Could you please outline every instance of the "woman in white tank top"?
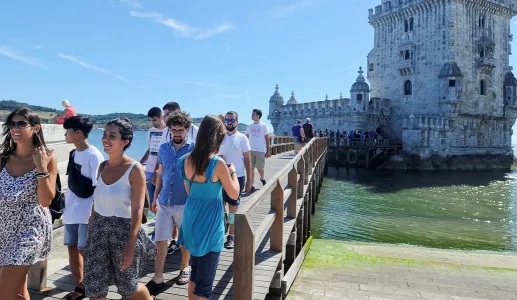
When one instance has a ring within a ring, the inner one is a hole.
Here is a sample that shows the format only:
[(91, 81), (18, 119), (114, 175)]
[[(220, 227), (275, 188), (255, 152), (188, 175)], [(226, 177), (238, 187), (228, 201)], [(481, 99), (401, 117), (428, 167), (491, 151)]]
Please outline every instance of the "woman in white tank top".
[(108, 287), (113, 283), (117, 286), (119, 294), (124, 298), (129, 297), (133, 299), (153, 299), (146, 287), (138, 282), (149, 260), (155, 255), (155, 247), (141, 227), (146, 185), (145, 174), (142, 166), (123, 152), (130, 146), (133, 136), (133, 131), (130, 121), (126, 119), (116, 119), (111, 121), (106, 125), (102, 140), (105, 152), (109, 155), (109, 159), (100, 165), (98, 183), (94, 193), (94, 212), (90, 219), (90, 225), (85, 253), (84, 270), (84, 283), (86, 297), (95, 298), (106, 298), (108, 291)]

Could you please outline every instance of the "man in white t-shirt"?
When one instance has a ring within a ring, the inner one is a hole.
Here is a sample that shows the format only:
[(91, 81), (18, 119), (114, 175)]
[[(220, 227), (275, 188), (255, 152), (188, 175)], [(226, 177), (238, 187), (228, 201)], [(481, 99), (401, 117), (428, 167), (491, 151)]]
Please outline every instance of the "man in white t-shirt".
[[(252, 169), (251, 166), (250, 153), (251, 149), (248, 138), (237, 130), (238, 120), (238, 114), (232, 110), (225, 114), (225, 121), (227, 133), (221, 146), (220, 145), (219, 155), (224, 159), (227, 164), (233, 164), (236, 170), (241, 192), (244, 188), (246, 183), (246, 191), (248, 194), (251, 190), (252, 182), (248, 180), (247, 183), (244, 178), (250, 178)], [(229, 224), (227, 240), (224, 246), (228, 249), (234, 249), (234, 215), (237, 211), (240, 203), (240, 197), (237, 199), (232, 199), (223, 191), (223, 200), (229, 204), (229, 209), (228, 222)]]
[(69, 257), (69, 263), (76, 287), (74, 292), (70, 293), (66, 298), (74, 299), (84, 296), (83, 275), (83, 258), (87, 237), (89, 219), (91, 214), (93, 202), (93, 194), (97, 181), (97, 176), (99, 165), (104, 161), (104, 157), (96, 147), (89, 145), (87, 138), (93, 126), (92, 120), (75, 116), (66, 119), (63, 125), (66, 130), (65, 138), (67, 143), (73, 143), (76, 149), (70, 153), (69, 162), (67, 170), (68, 180), (68, 187), (65, 197), (65, 210), (62, 217), (64, 225), (64, 245), (68, 247)]
[(148, 131), (147, 134), (148, 149), (140, 161), (141, 165), (147, 162), (145, 169), (146, 183), (150, 201), (149, 205), (151, 206), (154, 198), (155, 187), (157, 175), (157, 164), (159, 148), (164, 143), (170, 141), (170, 135), (169, 130), (166, 125), (163, 118), (162, 112), (159, 107), (154, 107), (149, 110), (147, 115), (152, 126)]
[[(270, 148), (269, 131), (267, 125), (261, 122), (262, 112), (260, 109), (253, 109), (252, 116), (253, 124), (247, 126), (246, 134), (248, 135), (249, 141), (251, 148), (251, 160), (252, 170), (250, 178), (252, 185), (254, 181), (254, 169), (256, 168), (260, 176), (260, 180), (263, 185), (265, 185), (266, 181), (264, 177), (265, 160), (271, 156), (270, 152)], [(254, 190), (254, 187), (251, 188)]]
[[(168, 114), (178, 110), (181, 111), (181, 109), (178, 103), (173, 101), (171, 101), (164, 105), (163, 110), (164, 115), (168, 115)], [(188, 133), (187, 132), (187, 137), (194, 142), (196, 142), (197, 135), (199, 128), (199, 127), (192, 123)]]

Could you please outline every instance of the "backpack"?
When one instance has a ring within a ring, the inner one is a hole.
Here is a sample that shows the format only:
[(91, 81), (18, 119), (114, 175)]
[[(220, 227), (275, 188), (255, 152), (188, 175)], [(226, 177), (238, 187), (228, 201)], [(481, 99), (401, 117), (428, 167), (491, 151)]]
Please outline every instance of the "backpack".
[[(59, 173), (58, 172), (56, 179), (55, 191), (55, 195), (49, 207), (49, 210), (51, 214), (52, 219), (52, 223), (54, 223), (56, 219), (60, 219), (64, 212), (65, 206), (65, 196), (62, 190)], [(4, 168), (8, 160), (8, 156), (2, 156), (0, 164), (0, 172)]]

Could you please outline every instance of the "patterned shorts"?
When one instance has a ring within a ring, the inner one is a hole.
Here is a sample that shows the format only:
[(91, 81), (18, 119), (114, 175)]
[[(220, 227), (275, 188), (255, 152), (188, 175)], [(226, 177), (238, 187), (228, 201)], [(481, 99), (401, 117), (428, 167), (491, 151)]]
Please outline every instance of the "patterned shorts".
[(139, 278), (147, 265), (148, 260), (153, 260), (156, 253), (155, 247), (151, 240), (146, 236), (144, 230), (140, 229), (139, 235), (134, 250), (134, 257), (133, 264), (126, 270), (120, 271), (123, 259), (123, 252), (129, 237), (130, 229), (130, 219), (115, 217), (106, 217), (96, 214), (90, 228), (86, 245), (84, 263), (84, 283), (86, 297), (102, 298), (107, 296), (108, 291), (108, 287), (113, 284), (118, 288), (118, 292), (121, 296), (126, 297), (133, 294), (137, 291)]

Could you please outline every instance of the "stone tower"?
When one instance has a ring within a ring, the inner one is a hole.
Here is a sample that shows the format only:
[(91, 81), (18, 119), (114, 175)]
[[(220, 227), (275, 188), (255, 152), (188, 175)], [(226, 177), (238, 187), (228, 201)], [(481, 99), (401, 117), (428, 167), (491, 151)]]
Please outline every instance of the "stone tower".
[(517, 0), (382, 0), (381, 5), (369, 10), (369, 22), (374, 29), (374, 48), (368, 55), (368, 68), (367, 77), (371, 86), (371, 98), (391, 98), (394, 115), (392, 129), (395, 136), (402, 140), (406, 152), (421, 158), (472, 155), (511, 156), (511, 129), (517, 116), (516, 81), (509, 65), (511, 46), (510, 19), (517, 14)]
[(365, 79), (362, 74), (363, 74), (362, 67), (360, 67), (358, 72), (359, 74), (355, 82), (352, 86), (350, 92), (350, 97), (351, 105), (356, 111), (360, 111), (362, 112), (366, 111), (369, 100), (369, 96), (370, 90), (369, 86), (365, 81)]

